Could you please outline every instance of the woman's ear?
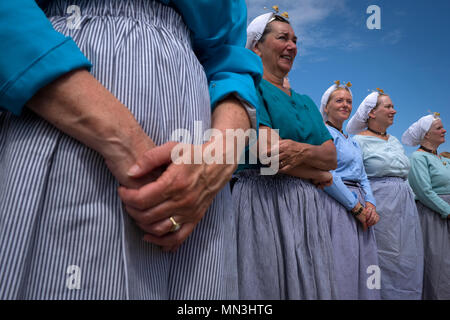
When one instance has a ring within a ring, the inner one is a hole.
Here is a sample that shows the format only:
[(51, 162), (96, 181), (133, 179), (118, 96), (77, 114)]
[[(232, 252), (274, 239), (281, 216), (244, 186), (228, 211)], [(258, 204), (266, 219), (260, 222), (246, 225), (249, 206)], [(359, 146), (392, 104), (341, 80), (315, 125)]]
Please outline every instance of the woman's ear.
[(260, 57), (261, 57), (261, 51), (259, 47), (260, 46), (260, 42), (257, 42), (255, 46), (253, 47), (252, 51)]
[(376, 117), (374, 111), (374, 109), (372, 109), (369, 113), (368, 115), (370, 119), (375, 119)]

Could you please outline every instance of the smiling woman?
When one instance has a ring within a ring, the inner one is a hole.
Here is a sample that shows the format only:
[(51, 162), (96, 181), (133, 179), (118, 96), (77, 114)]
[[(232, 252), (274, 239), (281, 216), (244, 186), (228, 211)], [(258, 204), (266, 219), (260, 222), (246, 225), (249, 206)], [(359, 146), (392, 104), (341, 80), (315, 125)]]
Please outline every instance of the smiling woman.
[(283, 86), (283, 82), (279, 80), (284, 78), (291, 69), (295, 58), (297, 54), (297, 38), (291, 26), (285, 19), (278, 16), (275, 20), (270, 23), (264, 32), (260, 40), (254, 47), (253, 51), (260, 56), (264, 66), (264, 74), (263, 78), (267, 80), (289, 95), (291, 94)]
[(368, 228), (378, 222), (379, 217), (375, 209), (376, 203), (364, 167), (360, 148), (352, 138), (345, 135), (342, 129), (344, 121), (350, 116), (352, 109), (352, 94), (349, 88), (352, 84), (342, 85), (337, 81), (322, 96), (320, 109), (324, 120), (328, 124), (328, 129), (333, 137), (337, 152), (338, 166), (333, 172), (333, 184), (323, 189), (331, 198), (325, 202), (325, 211), (328, 215), (331, 236), (333, 247), (333, 255), (336, 278), (336, 284), (339, 299), (379, 299), (380, 295), (379, 290), (369, 289), (364, 281), (368, 268), (378, 265), (377, 249), (373, 228)]
[(423, 262), (423, 245), (419, 219), (413, 195), (406, 180), (409, 169), (409, 162), (402, 145), (394, 136), (387, 134), (387, 130), (393, 123), (396, 111), (390, 97), (378, 88), (378, 92), (371, 93), (361, 104), (356, 113), (348, 123), (347, 130), (351, 133), (358, 134), (352, 138), (359, 144), (362, 151), (365, 169), (376, 201), (376, 210), (380, 217), (380, 221), (374, 227), (378, 251), (379, 266), (381, 270), (381, 299), (420, 299), (422, 292)]
[(289, 22), (282, 17), (269, 13), (258, 17), (248, 27), (247, 48), (251, 49), (261, 58), (264, 68), (263, 79), (258, 89), (261, 100), (260, 113), (260, 133), (268, 131), (267, 137), (280, 135), (281, 141), (278, 146), (272, 141), (263, 141), (261, 133), (258, 148), (271, 151), (272, 161), (279, 161), (280, 169), (279, 173), (271, 176), (260, 176), (259, 171), (260, 165), (241, 167), (241, 171), (236, 175), (238, 179), (233, 188), (233, 197), (237, 222), (239, 299), (334, 299), (336, 295), (332, 261), (331, 242), (326, 216), (322, 206), (322, 197), (317, 188), (308, 180), (313, 179), (317, 185), (323, 186), (331, 183), (332, 175), (327, 171), (336, 168), (336, 155), (334, 145), (314, 102), (308, 96), (298, 94), (293, 90), (284, 86), (284, 79), (291, 68), (297, 53), (296, 36)]

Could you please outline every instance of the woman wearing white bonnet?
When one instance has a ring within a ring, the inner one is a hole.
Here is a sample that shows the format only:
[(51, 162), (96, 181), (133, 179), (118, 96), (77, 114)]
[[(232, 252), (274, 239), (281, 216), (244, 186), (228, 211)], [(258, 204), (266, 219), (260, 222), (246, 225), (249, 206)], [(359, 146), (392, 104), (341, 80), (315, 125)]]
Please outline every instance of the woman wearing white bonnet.
[(407, 129), (402, 137), (402, 143), (411, 146), (419, 146), (418, 150), (411, 154), (411, 169), (408, 176), (409, 183), (416, 195), (424, 242), (425, 255), (423, 299), (450, 299), (450, 168), (449, 159), (439, 156), (437, 150), (440, 145), (445, 142), (445, 135), (446, 131), (443, 126), (438, 114), (433, 114), (421, 118)]
[(232, 193), (237, 222), (239, 299), (335, 299), (336, 294), (332, 260), (332, 246), (326, 214), (323, 209), (322, 199), (326, 196), (308, 180), (313, 179), (321, 185), (331, 184), (332, 176), (329, 171), (336, 167), (336, 154), (332, 138), (325, 126), (317, 107), (308, 96), (299, 94), (286, 86), (285, 79), (292, 66), (297, 53), (296, 36), (292, 27), (285, 16), (274, 13), (266, 13), (253, 20), (248, 27), (247, 47), (257, 54), (263, 63), (264, 70), (263, 79), (258, 87), (262, 105), (259, 109), (260, 129), (260, 148), (278, 148), (276, 141), (265, 141), (261, 138), (266, 131), (271, 138), (271, 133), (278, 135), (274, 129), (279, 129), (279, 171), (274, 175), (260, 175), (261, 164), (241, 166)]
[(368, 228), (376, 224), (379, 219), (375, 209), (376, 202), (371, 189), (364, 167), (361, 151), (358, 144), (350, 137), (344, 134), (342, 130), (343, 124), (350, 116), (352, 109), (352, 94), (350, 89), (351, 83), (344, 85), (337, 81), (322, 95), (320, 111), (336, 146), (338, 166), (336, 170), (332, 170), (333, 178), (333, 185), (323, 189), (330, 196), (328, 201), (324, 201), (324, 209), (328, 216), (333, 247), (333, 254), (338, 298), (347, 300), (374, 299), (380, 299), (380, 289), (369, 289), (367, 285), (367, 268), (373, 265), (378, 265), (377, 247), (373, 228)]
[(406, 180), (409, 170), (409, 160), (400, 142), (394, 136), (387, 134), (387, 129), (393, 124), (396, 111), (390, 98), (381, 88), (366, 97), (347, 125), (348, 133), (356, 134), (353, 138), (359, 144), (363, 154), (364, 164), (377, 204), (377, 211), (381, 219), (374, 227), (378, 250), (379, 265), (381, 270), (381, 298), (411, 300), (421, 299), (423, 278), (423, 242), (418, 214), (413, 194)]

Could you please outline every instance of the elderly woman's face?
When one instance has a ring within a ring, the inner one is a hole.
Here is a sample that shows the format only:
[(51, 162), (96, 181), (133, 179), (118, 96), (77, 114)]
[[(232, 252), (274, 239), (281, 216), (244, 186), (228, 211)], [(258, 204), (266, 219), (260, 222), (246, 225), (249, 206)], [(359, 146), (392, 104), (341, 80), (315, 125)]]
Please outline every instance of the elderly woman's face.
[(438, 146), (439, 145), (445, 142), (445, 136), (446, 132), (440, 119), (435, 121), (431, 125), (430, 129), (425, 136), (425, 140), (426, 139), (433, 144)]
[(348, 119), (352, 111), (352, 97), (349, 91), (345, 89), (340, 89), (333, 92), (330, 97), (329, 101), (324, 110), (328, 117), (329, 121), (336, 125), (343, 122)]
[(370, 112), (369, 117), (382, 126), (386, 127), (386, 128), (392, 125), (394, 120), (394, 116), (396, 113), (394, 106), (389, 96), (383, 95), (378, 98), (378, 106)]
[(258, 42), (253, 50), (261, 57), (265, 71), (268, 71), (274, 74), (287, 74), (291, 69), (297, 53), (297, 38), (290, 24), (278, 21), (270, 22), (271, 32), (266, 35), (264, 42)]

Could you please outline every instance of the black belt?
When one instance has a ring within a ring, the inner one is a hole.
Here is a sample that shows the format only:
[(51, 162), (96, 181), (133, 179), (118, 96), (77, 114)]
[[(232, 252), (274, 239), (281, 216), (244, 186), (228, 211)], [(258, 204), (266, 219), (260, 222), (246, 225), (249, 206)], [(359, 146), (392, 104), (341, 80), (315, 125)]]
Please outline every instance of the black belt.
[(344, 184), (348, 186), (357, 187), (359, 188), (361, 186), (360, 182), (354, 181), (348, 181), (347, 180), (343, 181)]

